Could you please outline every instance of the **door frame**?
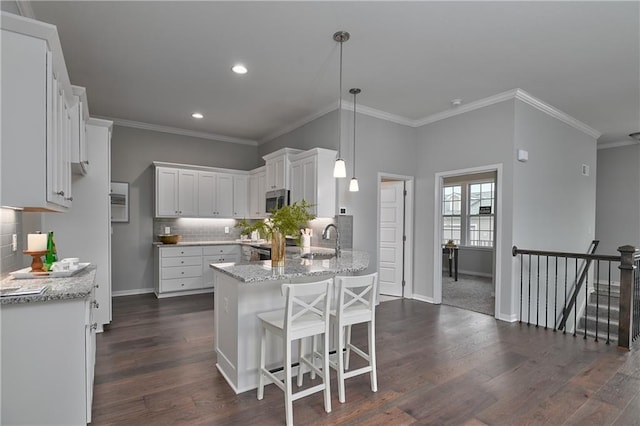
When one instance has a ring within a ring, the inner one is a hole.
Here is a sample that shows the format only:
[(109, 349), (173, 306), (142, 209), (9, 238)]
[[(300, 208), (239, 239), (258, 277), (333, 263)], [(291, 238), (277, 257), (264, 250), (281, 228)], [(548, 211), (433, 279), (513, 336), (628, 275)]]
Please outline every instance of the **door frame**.
[(379, 273), (380, 269), (380, 226), (381, 184), (383, 180), (404, 181), (407, 193), (404, 198), (405, 202), (404, 211), (404, 223), (406, 240), (404, 246), (404, 263), (403, 268), (405, 284), (403, 294), (403, 298), (413, 298), (413, 277), (414, 229), (414, 176), (409, 176), (383, 172), (378, 172), (377, 182), (376, 241), (376, 268)]
[(434, 265), (433, 269), (434, 273), (433, 277), (434, 289), (434, 304), (442, 304), (442, 207), (442, 193), (445, 178), (449, 177), (486, 172), (496, 172), (496, 217), (494, 239), (494, 271), (495, 296), (494, 317), (499, 318), (501, 300), (502, 278), (502, 267), (501, 269), (503, 247), (501, 239), (502, 235), (503, 211), (502, 195), (503, 181), (503, 164), (495, 164), (435, 173), (434, 208)]

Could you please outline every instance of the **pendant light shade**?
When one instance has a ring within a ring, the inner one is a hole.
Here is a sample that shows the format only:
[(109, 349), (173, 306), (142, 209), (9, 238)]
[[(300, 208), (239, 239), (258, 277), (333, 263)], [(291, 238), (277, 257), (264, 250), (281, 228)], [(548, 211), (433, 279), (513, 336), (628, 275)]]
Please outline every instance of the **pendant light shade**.
[(356, 167), (356, 99), (357, 95), (362, 91), (358, 88), (352, 88), (349, 92), (353, 95), (354, 99), (353, 100), (353, 176), (350, 182), (349, 189), (350, 192), (359, 192), (359, 186), (355, 171)]
[(339, 96), (338, 119), (338, 153), (334, 168), (333, 176), (336, 178), (342, 178), (346, 177), (346, 167), (345, 162), (341, 157), (340, 153), (341, 147), (341, 129), (342, 101), (342, 61), (343, 43), (349, 40), (350, 34), (345, 31), (339, 31), (333, 34), (333, 39), (340, 44), (340, 52), (339, 75)]

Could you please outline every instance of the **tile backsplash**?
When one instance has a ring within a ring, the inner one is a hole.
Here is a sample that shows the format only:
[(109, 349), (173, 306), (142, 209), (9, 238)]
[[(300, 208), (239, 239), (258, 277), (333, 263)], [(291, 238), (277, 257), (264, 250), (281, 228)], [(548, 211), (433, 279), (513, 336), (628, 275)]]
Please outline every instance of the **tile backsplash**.
[[(179, 218), (154, 218), (153, 226), (154, 241), (158, 241), (157, 235), (165, 233), (165, 228), (169, 226), (169, 233), (182, 235), (181, 242), (214, 241), (233, 241), (240, 238), (240, 230), (234, 227), (238, 221), (234, 219)], [(319, 247), (335, 247), (335, 235), (332, 234), (329, 240), (322, 240), (322, 231), (327, 224), (336, 222), (334, 218), (312, 220), (311, 225), (312, 232), (311, 245)], [(337, 216), (337, 222), (340, 232), (341, 247), (347, 249), (352, 248), (353, 234), (353, 216)], [(228, 228), (228, 234), (224, 231)]]
[[(13, 209), (0, 208), (0, 279), (4, 279), (11, 272), (23, 268), (23, 238), (22, 211), (12, 210)], [(12, 238), (14, 234), (17, 235), (17, 250), (13, 252), (12, 243)]]

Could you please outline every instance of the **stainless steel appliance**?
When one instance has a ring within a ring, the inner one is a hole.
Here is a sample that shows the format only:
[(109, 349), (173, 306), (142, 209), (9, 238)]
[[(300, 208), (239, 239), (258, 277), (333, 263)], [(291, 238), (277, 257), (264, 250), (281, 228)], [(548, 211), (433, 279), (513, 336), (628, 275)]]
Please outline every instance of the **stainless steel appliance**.
[(289, 205), (289, 190), (283, 189), (279, 190), (270, 191), (266, 192), (266, 212), (270, 212), (281, 208), (286, 205)]
[(251, 260), (271, 260), (271, 245), (267, 243), (264, 244), (252, 244), (251, 247), (252, 253)]

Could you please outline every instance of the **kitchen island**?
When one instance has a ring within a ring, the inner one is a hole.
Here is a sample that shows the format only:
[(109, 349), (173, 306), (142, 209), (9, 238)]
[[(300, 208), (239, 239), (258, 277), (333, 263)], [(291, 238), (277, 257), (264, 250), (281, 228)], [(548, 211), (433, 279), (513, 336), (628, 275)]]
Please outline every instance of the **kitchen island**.
[[(285, 302), (281, 289), (282, 283), (300, 283), (317, 281), (339, 275), (350, 275), (366, 270), (369, 264), (369, 254), (361, 251), (343, 251), (341, 256), (328, 259), (317, 258), (302, 258), (299, 253), (289, 251), (284, 268), (271, 268), (271, 261), (262, 261), (231, 263), (218, 263), (209, 265), (213, 269), (216, 290), (214, 300), (215, 343), (217, 355), (217, 367), (236, 394), (257, 388), (260, 344), (260, 324), (256, 314), (284, 308)], [(283, 358), (282, 347), (269, 347), (267, 354), (267, 365), (277, 365)]]
[(1, 357), (1, 401), (0, 424), (85, 424), (91, 422), (91, 415), (95, 354), (95, 331), (97, 326), (94, 322), (96, 266), (89, 266), (73, 275), (65, 278), (5, 279), (0, 282), (3, 293), (16, 293), (11, 289), (46, 288), (41, 294), (0, 297)]

